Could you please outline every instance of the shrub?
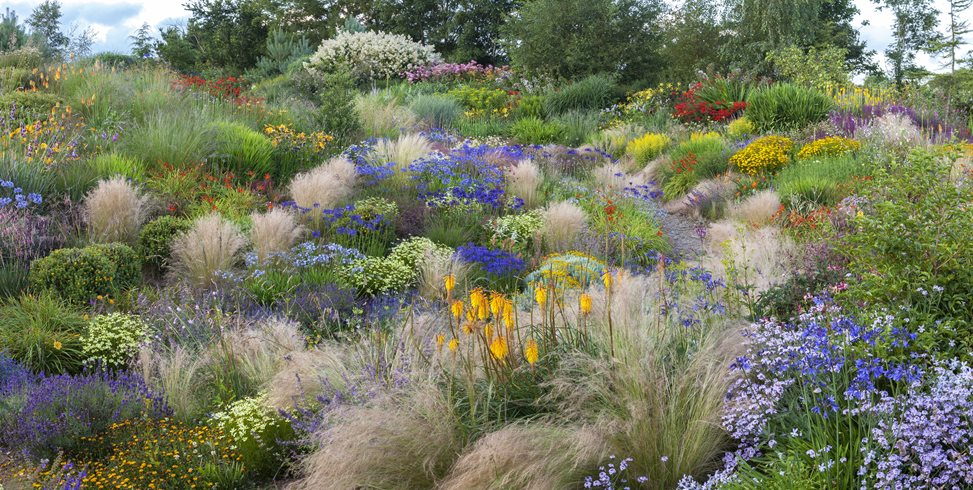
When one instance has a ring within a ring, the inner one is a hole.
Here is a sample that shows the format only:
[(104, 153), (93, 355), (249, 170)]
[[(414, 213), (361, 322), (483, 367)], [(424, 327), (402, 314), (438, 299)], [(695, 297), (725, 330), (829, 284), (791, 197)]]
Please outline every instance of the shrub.
[(147, 211), (147, 199), (143, 197), (137, 188), (123, 177), (119, 176), (99, 182), (95, 189), (90, 192), (85, 201), (85, 213), (90, 235), (95, 242), (101, 243), (120, 242), (134, 244), (137, 240), (140, 226)]
[(0, 67), (10, 67), (30, 70), (43, 67), (46, 61), (42, 52), (37, 47), (31, 46), (25, 46), (20, 48), (7, 51), (0, 52)]
[(140, 231), (138, 251), (144, 263), (160, 271), (167, 269), (172, 255), (172, 244), (177, 237), (192, 227), (192, 221), (174, 216), (161, 216), (145, 224)]
[(521, 96), (518, 101), (513, 114), (518, 118), (531, 117), (542, 119), (546, 117), (545, 106), (545, 97), (542, 95), (531, 94)]
[(790, 154), (793, 148), (793, 143), (789, 138), (778, 136), (766, 136), (753, 141), (747, 146), (730, 157), (729, 163), (748, 175), (754, 175), (765, 172), (772, 172), (789, 163), (791, 158)]
[(616, 96), (619, 89), (613, 80), (600, 75), (593, 75), (563, 87), (559, 90), (547, 94), (544, 100), (544, 108), (547, 115), (560, 115), (572, 111), (598, 111), (611, 105)]
[(318, 96), (319, 105), (316, 115), (316, 119), (328, 134), (332, 135), (337, 140), (335, 145), (350, 144), (362, 130), (362, 121), (355, 104), (357, 93), (352, 77), (347, 70), (341, 69), (321, 75), (321, 84)]
[(388, 259), (405, 265), (414, 271), (417, 275), (422, 264), (428, 254), (433, 254), (447, 257), (451, 256), (453, 252), (449, 247), (445, 247), (437, 244), (428, 238), (424, 237), (412, 237), (403, 241), (394, 247), (389, 254)]
[(282, 254), (290, 251), (298, 237), (303, 233), (303, 229), (297, 223), (292, 213), (278, 207), (266, 213), (255, 213), (251, 215), (252, 225), (250, 235), (257, 257), (258, 264), (277, 254)]
[(81, 249), (75, 248), (58, 249), (43, 259), (35, 260), (31, 265), (29, 280), (31, 287), (36, 289), (57, 291), (59, 295), (76, 304), (85, 304), (98, 296), (111, 296), (123, 290), (136, 286), (140, 280), (141, 261), (135, 251), (125, 244), (113, 244), (89, 246)]
[(295, 435), (288, 421), (282, 418), (278, 411), (267, 404), (267, 396), (263, 395), (242, 399), (232, 403), (223, 410), (213, 415), (211, 420), (218, 430), (226, 435), (233, 441), (234, 447), (242, 456), (241, 461), (255, 477), (273, 476), (286, 459), (287, 453), (282, 445)]
[(646, 133), (640, 137), (630, 140), (626, 146), (626, 154), (633, 158), (639, 167), (643, 167), (650, 161), (660, 154), (668, 145), (670, 140), (665, 134), (651, 133)]
[(29, 81), (31, 77), (31, 71), (23, 68), (8, 67), (4, 68), (0, 68), (0, 93), (12, 92), (24, 88), (28, 87)]
[(86, 329), (81, 338), (82, 351), (85, 357), (85, 362), (106, 368), (114, 368), (125, 367), (128, 363), (138, 352), (139, 346), (148, 333), (146, 324), (136, 316), (118, 313), (112, 313), (104, 315), (99, 315), (90, 320)]
[(99, 371), (75, 375), (41, 376), (36, 383), (28, 383), (12, 396), (0, 399), (6, 406), (6, 410), (0, 411), (0, 444), (16, 452), (22, 452), (36, 459), (53, 458), (60, 449), (71, 454), (88, 448), (91, 442), (86, 440), (122, 421), (144, 417), (162, 417), (169, 412), (161, 398), (152, 393), (138, 374), (114, 373)]
[(412, 98), (409, 103), (409, 107), (416, 116), (427, 124), (430, 128), (450, 128), (463, 114), (463, 110), (461, 106), (454, 98), (440, 95), (429, 95), (421, 94)]
[(598, 112), (588, 111), (570, 111), (554, 118), (554, 122), (562, 126), (563, 132), (561, 143), (573, 147), (578, 147), (588, 141), (592, 134), (597, 133), (600, 119)]
[(174, 261), (173, 268), (180, 278), (197, 287), (204, 287), (212, 283), (218, 271), (230, 269), (237, 262), (239, 253), (247, 243), (235, 224), (226, 220), (218, 213), (213, 213), (196, 220), (192, 227), (173, 241), (172, 249)]
[(735, 119), (728, 124), (726, 128), (727, 136), (736, 140), (740, 140), (752, 135), (756, 131), (756, 127), (751, 120), (744, 116)]
[(786, 130), (799, 129), (826, 119), (833, 104), (831, 98), (825, 94), (815, 89), (787, 83), (778, 83), (765, 88), (758, 89), (750, 97), (746, 112), (747, 119), (753, 122), (758, 131)]
[(797, 154), (797, 159), (807, 159), (819, 157), (834, 157), (859, 150), (861, 146), (860, 143), (854, 140), (838, 136), (833, 136), (815, 140), (803, 146)]
[(398, 292), (404, 290), (414, 283), (417, 273), (405, 263), (387, 258), (367, 257), (355, 264), (355, 270), (350, 277), (350, 281), (363, 294), (374, 296), (383, 293)]
[(324, 40), (306, 65), (309, 69), (329, 73), (340, 67), (347, 67), (358, 82), (362, 83), (399, 78), (407, 71), (418, 66), (429, 66), (442, 60), (432, 47), (415, 42), (403, 35), (380, 32), (357, 32), (341, 31), (332, 39)]
[(239, 123), (231, 122), (218, 122), (213, 125), (215, 152), (211, 159), (222, 167), (222, 170), (228, 170), (240, 175), (244, 175), (250, 172), (260, 175), (271, 173), (277, 175), (272, 160), (274, 147), (270, 139), (259, 132)]
[(543, 217), (540, 211), (536, 210), (521, 214), (510, 214), (497, 218), (486, 225), (488, 230), (491, 234), (490, 240), (492, 244), (514, 249), (525, 250), (531, 246), (537, 233), (544, 224)]
[(971, 202), (971, 187), (946, 184), (952, 164), (924, 151), (916, 151), (908, 160), (895, 162), (889, 170), (878, 170), (862, 192), (870, 205), (854, 220), (855, 232), (846, 237), (847, 243), (840, 251), (849, 261), (849, 269), (855, 279), (849, 282), (845, 300), (856, 308), (863, 301), (871, 311), (907, 307), (915, 325), (929, 325), (939, 321), (939, 326), (919, 334), (918, 345), (938, 356), (969, 356), (971, 345), (970, 331), (973, 305), (969, 300), (969, 291), (973, 290), (973, 249), (967, 245), (973, 240), (973, 214), (957, 203)]
[(52, 110), (61, 100), (55, 95), (47, 92), (33, 91), (10, 91), (0, 95), (0, 109), (9, 110), (12, 106), (16, 105), (17, 109), (17, 116), (23, 120), (31, 121), (43, 118), (50, 114)]
[(0, 307), (0, 345), (5, 353), (32, 371), (55, 374), (67, 372), (71, 373), (80, 371), (84, 359), (79, 338), (84, 330), (86, 322), (79, 311), (53, 293), (46, 292), (38, 295), (24, 295), (6, 300)]
[(728, 149), (720, 137), (711, 135), (698, 137), (694, 135), (690, 140), (682, 142), (668, 154), (674, 165), (667, 167), (661, 167), (663, 181), (669, 176), (674, 168), (675, 163), (692, 155), (696, 161), (692, 167), (692, 173), (699, 180), (711, 178), (726, 172), (728, 168)]
[(510, 103), (510, 98), (507, 92), (498, 88), (471, 86), (462, 86), (449, 90), (448, 95), (459, 101), (467, 110), (466, 115), (470, 117), (507, 117)]
[(536, 118), (529, 117), (517, 121), (509, 127), (509, 133), (512, 138), (519, 143), (524, 144), (548, 144), (557, 142), (562, 138), (564, 131), (564, 127), (557, 123), (544, 121)]

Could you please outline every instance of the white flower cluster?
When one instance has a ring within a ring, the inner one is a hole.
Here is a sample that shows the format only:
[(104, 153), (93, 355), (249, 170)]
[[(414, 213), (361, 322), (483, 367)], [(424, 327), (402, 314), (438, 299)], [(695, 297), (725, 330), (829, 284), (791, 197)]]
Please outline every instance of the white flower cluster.
[(81, 337), (82, 350), (88, 363), (99, 363), (104, 367), (113, 368), (123, 366), (137, 354), (140, 345), (146, 336), (147, 328), (146, 324), (137, 316), (118, 313), (95, 316), (89, 323), (86, 331)]
[(312, 70), (333, 71), (338, 67), (344, 65), (348, 67), (359, 81), (366, 82), (400, 77), (404, 72), (420, 67), (427, 66), (441, 62), (441, 56), (430, 46), (415, 42), (403, 35), (368, 31), (370, 32), (341, 32), (332, 39), (325, 40), (313, 55), (306, 66)]
[(227, 406), (225, 410), (214, 414), (212, 420), (216, 427), (231, 437), (238, 444), (244, 444), (255, 442), (259, 445), (276, 442), (268, 438), (280, 430), (287, 422), (266, 402), (266, 393), (257, 396), (241, 399)]

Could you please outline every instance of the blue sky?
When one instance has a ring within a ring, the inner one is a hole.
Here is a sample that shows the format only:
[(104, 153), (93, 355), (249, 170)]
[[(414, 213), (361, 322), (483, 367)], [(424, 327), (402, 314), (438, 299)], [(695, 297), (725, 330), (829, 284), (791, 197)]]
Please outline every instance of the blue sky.
[[(115, 51), (128, 52), (130, 48), (128, 36), (146, 22), (154, 27), (183, 22), (188, 15), (182, 6), (184, 0), (62, 0), (65, 25), (75, 23), (80, 26), (92, 26), (97, 33), (95, 51)], [(886, 12), (878, 12), (871, 0), (854, 0), (861, 11), (858, 22), (862, 36), (870, 48), (881, 54), (891, 40), (891, 16)], [(42, 0), (5, 0), (4, 7), (12, 8), (23, 18), (27, 17), (32, 9), (42, 2)], [(939, 70), (939, 62), (923, 54), (919, 54), (918, 62), (932, 70)], [(934, 0), (934, 4), (941, 12), (941, 23), (945, 25), (946, 0)], [(861, 27), (861, 22), (865, 19), (869, 19), (869, 25)]]

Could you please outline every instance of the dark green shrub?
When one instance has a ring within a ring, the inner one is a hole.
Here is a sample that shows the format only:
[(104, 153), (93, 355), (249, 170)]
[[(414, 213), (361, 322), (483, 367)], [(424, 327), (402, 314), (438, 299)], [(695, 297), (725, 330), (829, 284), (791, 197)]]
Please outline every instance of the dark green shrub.
[(100, 62), (104, 65), (117, 68), (127, 68), (132, 66), (139, 62), (141, 58), (131, 55), (113, 52), (102, 52), (104, 53), (99, 53), (94, 56), (94, 60)]
[(906, 161), (894, 162), (889, 169), (878, 169), (861, 193), (869, 204), (853, 221), (855, 231), (849, 234), (841, 251), (848, 260), (852, 277), (844, 296), (850, 306), (880, 312), (885, 309), (913, 319), (912, 325), (927, 325), (926, 331), (919, 334), (918, 344), (938, 355), (969, 358), (973, 343), (973, 303), (970, 299), (973, 283), (973, 216), (967, 205), (973, 200), (973, 187), (952, 185), (949, 180), (952, 163), (925, 151), (915, 151)]
[(192, 225), (191, 221), (173, 216), (162, 216), (147, 223), (143, 226), (139, 234), (138, 252), (145, 264), (160, 272), (166, 270), (171, 256), (171, 247), (176, 237), (189, 229)]
[(274, 149), (272, 142), (264, 135), (242, 124), (224, 121), (213, 124), (216, 148), (215, 153), (211, 159), (220, 165), (222, 169), (230, 170), (242, 176), (251, 171), (258, 175), (263, 175), (273, 171), (272, 156)]
[[(320, 105), (318, 109), (318, 119), (324, 131), (335, 138), (333, 144), (339, 147), (343, 147), (354, 141), (362, 131), (362, 123), (355, 106), (355, 98), (358, 93), (351, 75), (347, 70), (339, 70), (323, 75), (320, 80), (320, 86), (316, 88)], [(311, 77), (307, 80), (311, 82), (319, 79)]]
[(141, 263), (137, 254), (128, 245), (118, 244), (110, 244), (76, 248), (66, 248), (53, 251), (50, 255), (32, 262), (28, 280), (31, 287), (37, 290), (51, 290), (75, 304), (85, 304), (98, 296), (110, 296), (139, 284)]
[(541, 95), (525, 95), (520, 98), (514, 111), (514, 115), (519, 118), (532, 117), (542, 119), (546, 117), (545, 109), (545, 97)]
[(554, 118), (553, 122), (560, 125), (563, 129), (562, 137), (560, 142), (566, 145), (574, 147), (580, 146), (588, 141), (591, 135), (598, 131), (598, 127), (600, 121), (598, 113), (593, 111), (570, 111)]
[(761, 132), (777, 131), (799, 129), (826, 119), (833, 104), (832, 99), (827, 95), (818, 90), (787, 83), (779, 83), (755, 91), (750, 94), (748, 105), (745, 112), (746, 116), (756, 127)]
[(535, 118), (525, 118), (517, 121), (510, 126), (509, 131), (511, 137), (521, 144), (548, 144), (560, 141), (564, 134), (564, 127), (558, 123), (548, 122)]
[(592, 111), (608, 107), (618, 95), (619, 88), (613, 80), (604, 76), (593, 75), (563, 87), (559, 90), (548, 94), (544, 100), (545, 111), (549, 115), (559, 115), (573, 110)]
[(0, 109), (7, 111), (16, 103), (17, 111), (16, 117), (22, 120), (31, 120), (46, 117), (58, 103), (60, 99), (56, 95), (44, 92), (24, 91), (6, 92), (0, 96)]
[(80, 338), (87, 324), (82, 314), (67, 302), (58, 297), (59, 292), (45, 292), (37, 295), (24, 295), (4, 301), (0, 307), (0, 350), (33, 371), (54, 374), (67, 372), (71, 373), (80, 371), (84, 360)]
[(841, 199), (854, 191), (855, 177), (866, 175), (866, 170), (863, 164), (852, 157), (835, 157), (811, 161), (799, 161), (782, 169), (774, 179), (774, 185), (783, 203), (792, 208), (802, 203), (809, 203), (820, 206), (831, 206), (837, 204)]

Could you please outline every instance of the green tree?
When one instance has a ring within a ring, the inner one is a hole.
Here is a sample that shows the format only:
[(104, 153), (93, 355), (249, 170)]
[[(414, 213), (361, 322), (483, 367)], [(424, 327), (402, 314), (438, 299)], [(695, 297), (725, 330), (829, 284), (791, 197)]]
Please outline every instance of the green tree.
[[(860, 12), (853, 0), (824, 0), (820, 6), (812, 45), (820, 51), (833, 47), (844, 51), (846, 70), (850, 72), (871, 72), (877, 68), (872, 60), (873, 51), (868, 50), (858, 31), (852, 24), (855, 18)], [(865, 20), (862, 24), (867, 25), (869, 20)]]
[(0, 18), (0, 52), (17, 49), (27, 44), (29, 37), (25, 29), (19, 22), (16, 12), (6, 7), (4, 14)]
[(665, 32), (662, 56), (666, 61), (667, 80), (690, 82), (698, 78), (698, 73), (712, 68), (720, 72), (726, 71), (726, 67), (720, 64), (720, 47), (725, 41), (721, 19), (721, 2), (714, 0), (687, 0), (679, 7), (671, 12), (671, 19)]
[(158, 54), (160, 59), (176, 70), (185, 73), (194, 71), (197, 65), (199, 57), (198, 51), (192, 43), (188, 39), (183, 29), (178, 26), (171, 25), (160, 29), (160, 34), (161, 40), (155, 45), (155, 49)]
[(141, 27), (128, 37), (132, 40), (132, 55), (141, 58), (147, 58), (152, 56), (155, 51), (156, 40), (152, 35), (152, 29), (148, 23), (143, 23)]
[(949, 0), (949, 22), (946, 35), (936, 46), (938, 52), (944, 54), (947, 60), (946, 65), (950, 67), (951, 73), (955, 73), (957, 63), (962, 61), (960, 52), (960, 48), (966, 44), (965, 36), (973, 31), (970, 26), (968, 18), (963, 13), (973, 5), (973, 0)]
[(45, 55), (52, 58), (61, 58), (71, 39), (61, 31), (61, 21), (62, 15), (60, 2), (52, 0), (46, 0), (33, 10), (27, 22), (32, 34), (41, 40)]
[(809, 86), (824, 90), (829, 87), (847, 84), (849, 80), (848, 73), (845, 67), (846, 54), (843, 49), (832, 47), (826, 47), (820, 50), (812, 46), (806, 50), (794, 46), (790, 46), (768, 54), (767, 59), (773, 64), (776, 75), (800, 85)]
[(936, 28), (938, 11), (933, 8), (930, 0), (873, 0), (881, 11), (887, 9), (892, 12), (894, 19), (893, 30), (893, 41), (886, 51), (886, 55), (891, 65), (891, 77), (897, 87), (901, 88), (909, 72), (914, 71), (918, 68), (914, 63), (916, 51), (934, 51), (936, 42), (939, 38)]
[(655, 29), (656, 22), (662, 11), (662, 3), (651, 0), (530, 0), (514, 13), (501, 31), (513, 66), (528, 73), (573, 79), (596, 73), (616, 73), (622, 82), (656, 79), (662, 65), (658, 51), (660, 37)]
[(821, 11), (821, 0), (730, 0), (727, 23), (732, 35), (728, 43), (724, 45), (723, 57), (734, 67), (760, 73), (769, 73), (769, 65), (765, 60), (767, 53), (790, 46), (806, 47), (813, 44), (816, 24)]
[(204, 67), (240, 73), (255, 66), (259, 57), (263, 55), (269, 32), (267, 14), (259, 0), (193, 0), (184, 5), (191, 15), (187, 25), (186, 36), (199, 52), (199, 61)]

